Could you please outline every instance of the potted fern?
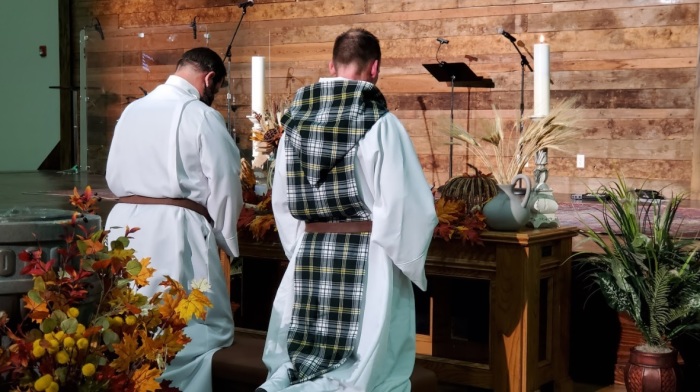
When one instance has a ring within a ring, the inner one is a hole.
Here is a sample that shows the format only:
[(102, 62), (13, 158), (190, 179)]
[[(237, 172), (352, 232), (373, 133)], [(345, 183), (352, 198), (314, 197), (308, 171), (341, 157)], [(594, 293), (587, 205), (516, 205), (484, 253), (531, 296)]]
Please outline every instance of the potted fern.
[[(625, 370), (625, 384), (628, 391), (677, 391), (676, 370), (677, 352), (671, 343), (672, 339), (683, 333), (699, 327), (698, 318), (700, 311), (700, 261), (697, 241), (681, 237), (674, 225), (676, 214), (685, 195), (674, 195), (665, 203), (640, 200), (622, 177), (618, 175), (618, 182), (599, 188), (600, 200), (603, 206), (603, 218), (596, 218), (602, 227), (601, 234), (586, 226), (582, 233), (601, 249), (598, 253), (586, 254), (583, 260), (594, 264), (593, 280), (610, 306), (617, 312), (630, 318), (641, 334), (644, 344), (631, 348), (629, 363)], [(649, 377), (651, 364), (659, 366), (655, 377)]]

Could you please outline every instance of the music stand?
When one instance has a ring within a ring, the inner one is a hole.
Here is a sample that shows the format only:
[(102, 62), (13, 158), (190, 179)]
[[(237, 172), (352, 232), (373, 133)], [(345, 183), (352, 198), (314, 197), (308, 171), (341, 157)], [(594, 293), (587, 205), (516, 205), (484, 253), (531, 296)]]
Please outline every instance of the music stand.
[[(438, 63), (422, 64), (438, 82), (447, 82), (451, 89), (450, 102), (451, 100), (450, 115), (450, 132), (451, 134), (454, 118), (454, 89), (456, 86), (463, 87), (482, 87), (491, 88), (495, 86), (492, 80), (477, 76), (466, 63), (447, 63), (442, 61)], [(449, 161), (448, 176), (452, 179), (453, 151), (452, 136), (450, 136)]]

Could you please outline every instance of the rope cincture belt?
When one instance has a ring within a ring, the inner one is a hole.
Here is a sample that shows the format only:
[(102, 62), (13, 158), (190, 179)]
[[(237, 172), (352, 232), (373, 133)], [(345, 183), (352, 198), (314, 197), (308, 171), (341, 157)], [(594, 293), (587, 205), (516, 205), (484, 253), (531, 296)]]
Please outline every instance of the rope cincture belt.
[(120, 203), (154, 205), (170, 205), (185, 208), (195, 212), (203, 216), (209, 223), (213, 225), (213, 220), (204, 206), (192, 200), (184, 198), (157, 198), (135, 195), (119, 197), (118, 202)]
[(372, 230), (372, 220), (366, 220), (364, 221), (355, 221), (333, 222), (307, 222), (305, 226), (305, 232), (310, 233), (370, 233)]

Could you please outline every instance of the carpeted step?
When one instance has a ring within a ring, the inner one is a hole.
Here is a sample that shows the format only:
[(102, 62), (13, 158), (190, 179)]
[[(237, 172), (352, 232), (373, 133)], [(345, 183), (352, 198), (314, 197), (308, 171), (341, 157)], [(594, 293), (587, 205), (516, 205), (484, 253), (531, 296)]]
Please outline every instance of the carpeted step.
[[(267, 376), (267, 370), (262, 361), (262, 357), (265, 339), (264, 335), (253, 331), (249, 332), (237, 330), (235, 334), (235, 342), (231, 346), (221, 349), (214, 354), (212, 367), (213, 379), (213, 391), (242, 392), (253, 392), (255, 388), (263, 383)], [(438, 388), (437, 377), (433, 371), (415, 365), (411, 376), (412, 392), (436, 392)]]

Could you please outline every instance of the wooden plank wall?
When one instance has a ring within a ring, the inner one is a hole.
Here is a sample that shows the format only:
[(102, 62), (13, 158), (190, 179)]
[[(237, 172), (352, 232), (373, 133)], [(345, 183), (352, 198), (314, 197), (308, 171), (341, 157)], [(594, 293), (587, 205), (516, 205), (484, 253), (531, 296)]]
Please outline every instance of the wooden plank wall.
[[(448, 138), (438, 130), (450, 113), (450, 87), (434, 80), (421, 64), (436, 62), (437, 36), (451, 41), (440, 50), (441, 61), (466, 62), (477, 74), (494, 80), (495, 88), (456, 88), (454, 121), (474, 132), (494, 117), (492, 105), (498, 106), (501, 115), (512, 123), (519, 116), (520, 86), (520, 58), (511, 43), (497, 32), (500, 26), (520, 40), (527, 57), (541, 34), (551, 45), (552, 103), (577, 95), (585, 133), (567, 152), (549, 152), (549, 185), (558, 193), (584, 192), (614, 178), (619, 170), (636, 185), (665, 191), (690, 191), (692, 179), (700, 177), (700, 163), (693, 163), (693, 150), (697, 150), (696, 107), (698, 39), (698, 0), (551, 0), (545, 3), (531, 0), (256, 0), (245, 16), (231, 48), (232, 90), (237, 108), (233, 116), (242, 151), (251, 148), (247, 138), (250, 123), (244, 118), (250, 111), (250, 58), (256, 54), (269, 57), (269, 90), (277, 98), (291, 96), (296, 89), (326, 75), (335, 36), (353, 26), (365, 27), (381, 39), (383, 58), (379, 85), (395, 114), (404, 122), (411, 136), (429, 182), (440, 186), (448, 179)], [(241, 16), (241, 9), (231, 0), (76, 0), (72, 1), (73, 42), (77, 42), (78, 29), (99, 19), (105, 34), (104, 41), (92, 30), (88, 46), (89, 85), (97, 88), (92, 90), (90, 114), (91, 167), (101, 171), (115, 122), (127, 102), (154, 88), (171, 73), (180, 54), (191, 47), (206, 45), (223, 55)], [(455, 146), (454, 174), (465, 172), (467, 163), (478, 164), (461, 146)], [(525, 72), (525, 115), (532, 113), (532, 73)], [(213, 105), (227, 118), (225, 93), (220, 94)], [(577, 170), (575, 154), (585, 154), (586, 168)], [(195, 40), (190, 24), (196, 16), (199, 29)], [(72, 61), (77, 78), (78, 58), (75, 44)]]

